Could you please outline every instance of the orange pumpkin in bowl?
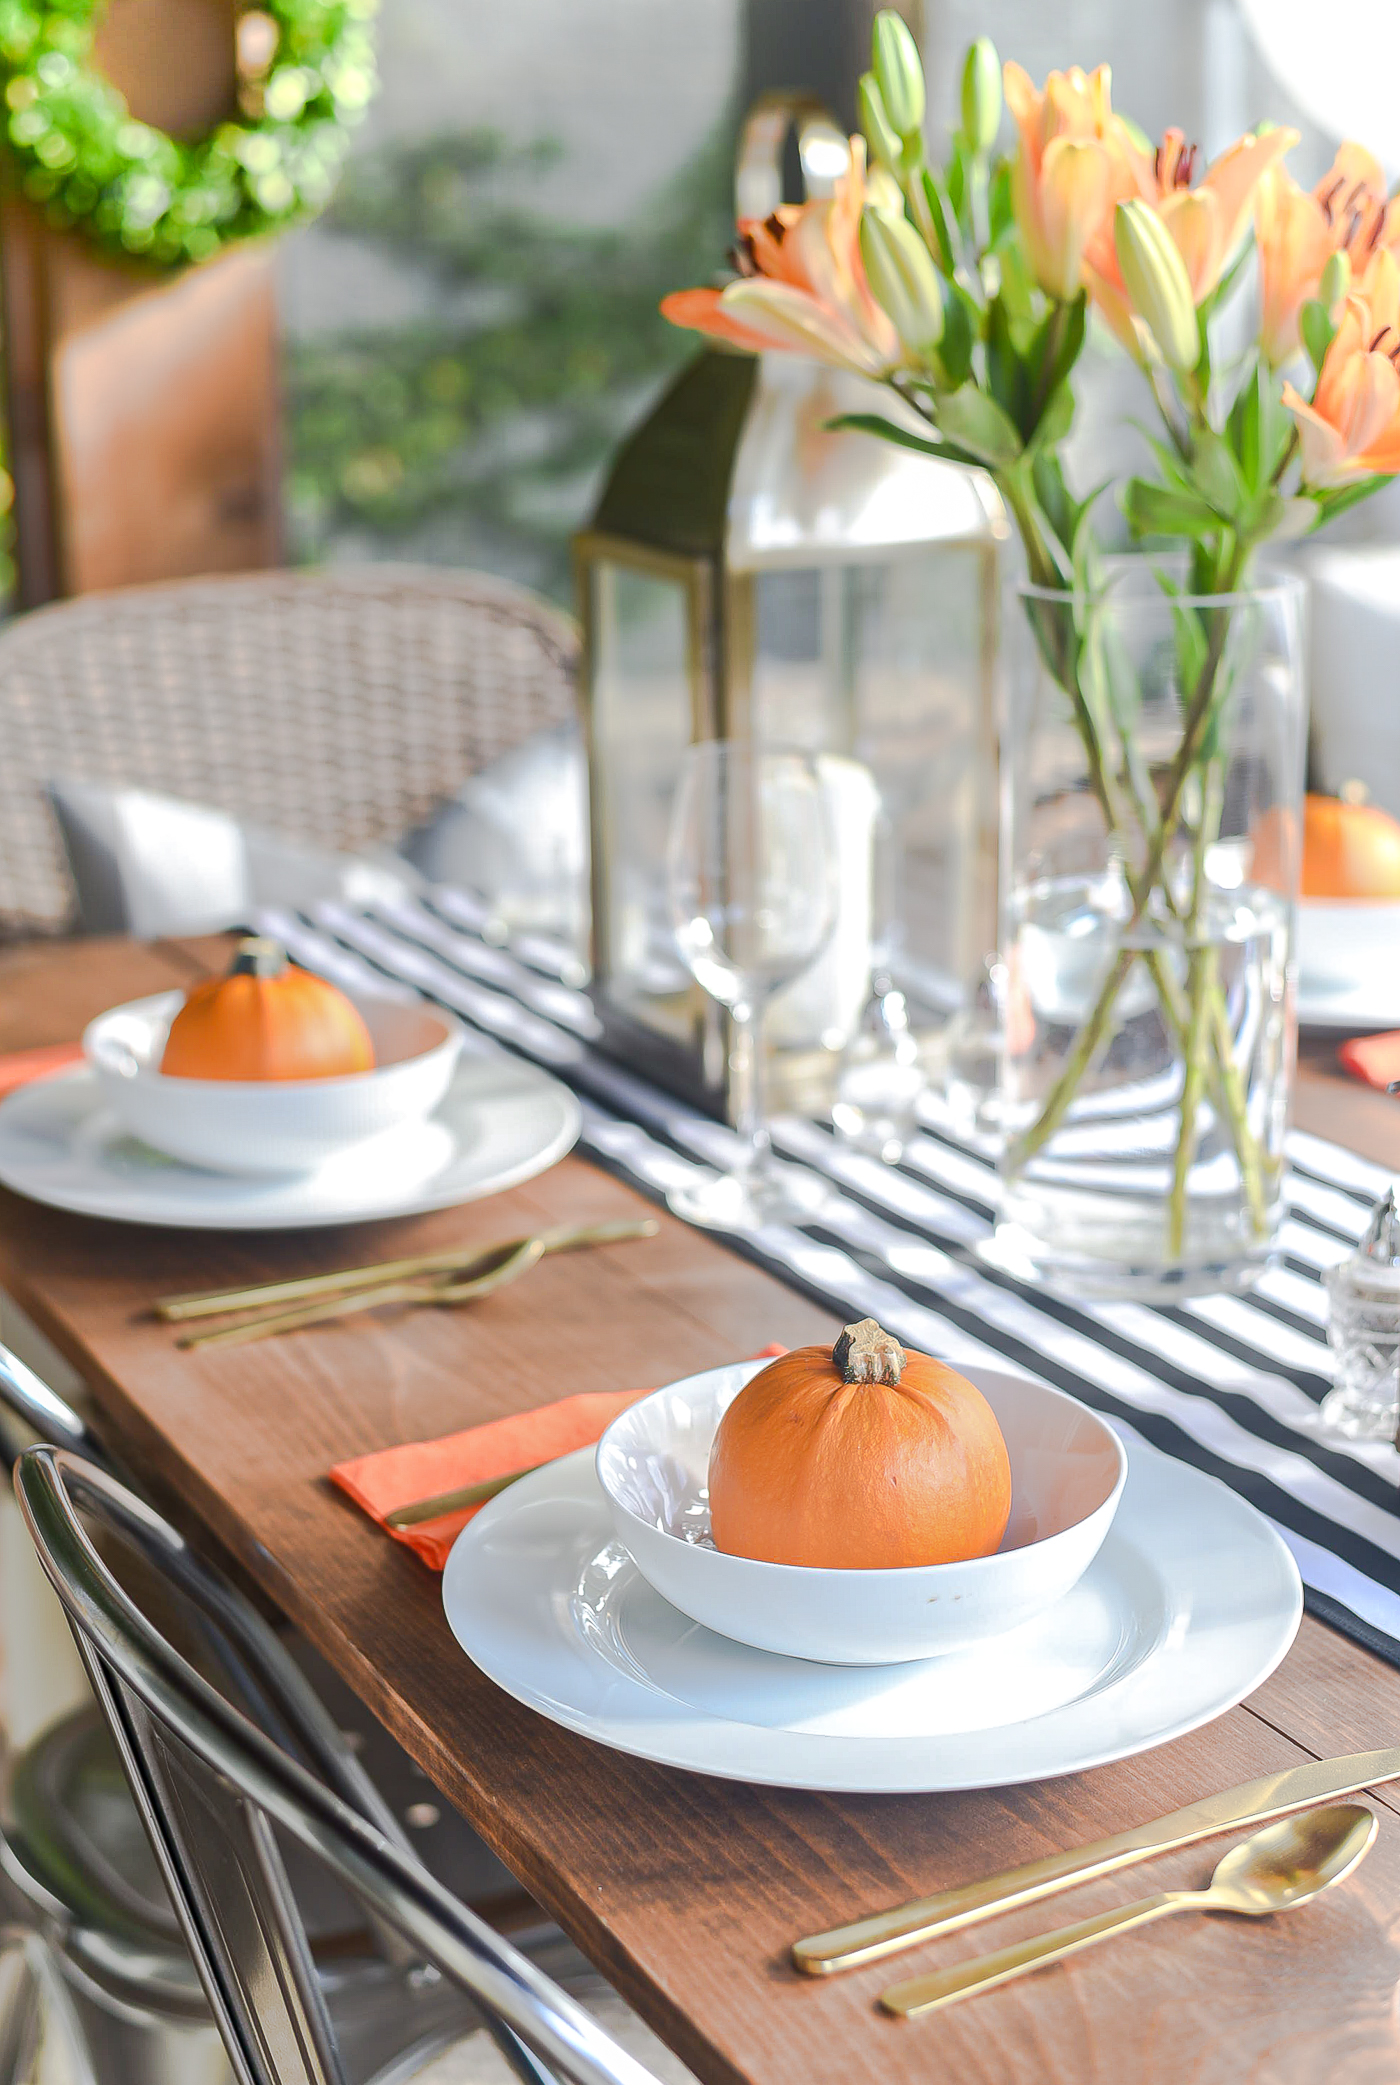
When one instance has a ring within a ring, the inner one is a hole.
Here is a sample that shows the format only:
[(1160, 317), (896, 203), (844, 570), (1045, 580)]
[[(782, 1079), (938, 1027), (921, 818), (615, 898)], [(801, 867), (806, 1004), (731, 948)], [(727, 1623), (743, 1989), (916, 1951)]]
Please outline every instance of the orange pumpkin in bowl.
[[(1300, 895), (1307, 900), (1400, 900), (1400, 823), (1378, 806), (1310, 793), (1304, 800)], [(1289, 816), (1276, 808), (1264, 814), (1255, 833), (1253, 874), (1259, 883), (1279, 891), (1286, 887), (1285, 863), (1293, 853)]]
[(172, 1022), (159, 1068), (164, 1075), (191, 1079), (253, 1082), (331, 1078), (369, 1071), (375, 1067), (374, 1046), (362, 1015), (343, 992), (324, 980), (290, 965), (285, 951), (274, 941), (254, 936), (242, 941), (225, 976), (193, 986)]
[(886, 1569), (963, 1561), (995, 1552), (1005, 1531), (1011, 1507), (1011, 1474), (1005, 1442), (990, 1406), (976, 1387), (943, 1363), (906, 1351), (871, 1319), (845, 1329), (833, 1349), (811, 1346), (792, 1351), (752, 1378), (721, 1418), (711, 1450), (708, 1480), (712, 1540), (719, 1551), (767, 1562), (831, 1569)]

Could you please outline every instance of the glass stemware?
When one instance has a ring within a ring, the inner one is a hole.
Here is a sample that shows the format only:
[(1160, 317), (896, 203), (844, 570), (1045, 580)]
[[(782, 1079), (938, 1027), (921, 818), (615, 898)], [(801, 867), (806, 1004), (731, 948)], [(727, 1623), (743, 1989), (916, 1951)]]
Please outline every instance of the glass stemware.
[(672, 1209), (692, 1222), (726, 1228), (801, 1216), (806, 1211), (796, 1188), (773, 1166), (765, 1096), (763, 1019), (773, 999), (818, 962), (833, 932), (837, 908), (836, 847), (817, 763), (805, 752), (721, 739), (688, 749), (672, 813), (667, 862), (668, 895), (678, 946), (691, 972), (706, 992), (729, 1011), (732, 1029), (731, 1072), (743, 1155), (736, 1172), (671, 1193)]

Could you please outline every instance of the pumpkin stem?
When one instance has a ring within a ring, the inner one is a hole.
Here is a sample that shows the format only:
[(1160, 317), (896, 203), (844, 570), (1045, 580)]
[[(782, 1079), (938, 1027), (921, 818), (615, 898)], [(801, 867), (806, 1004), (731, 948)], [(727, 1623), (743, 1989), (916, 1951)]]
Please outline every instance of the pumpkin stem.
[(288, 956), (281, 944), (270, 938), (249, 936), (240, 941), (229, 968), (228, 976), (248, 975), (269, 980), (280, 976), (288, 969)]
[(898, 1383), (907, 1357), (898, 1342), (873, 1319), (868, 1318), (843, 1329), (833, 1348), (833, 1361), (847, 1383)]

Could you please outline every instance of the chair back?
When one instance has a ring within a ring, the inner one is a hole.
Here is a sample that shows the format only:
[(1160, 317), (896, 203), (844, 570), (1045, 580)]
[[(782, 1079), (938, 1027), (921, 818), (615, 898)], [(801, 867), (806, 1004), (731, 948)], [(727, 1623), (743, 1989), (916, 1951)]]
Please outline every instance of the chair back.
[[(0, 1345), (0, 1410), (9, 1411), (44, 1442), (64, 1446), (96, 1460), (104, 1459), (84, 1418), (9, 1349)], [(6, 1430), (0, 1425), (0, 1459), (8, 1471), (13, 1468), (15, 1453)]]
[(45, 789), (55, 778), (138, 787), (203, 803), (292, 840), (343, 852), (395, 840), (427, 819), (467, 776), (537, 732), (574, 716), (577, 636), (569, 619), (525, 590), (483, 575), (409, 567), (363, 566), (324, 571), (259, 573), (176, 582), (81, 597), (14, 619), (0, 633), (0, 930), (12, 936), (60, 931), (72, 912), (71, 880)]
[[(299, 1673), (290, 1689), (280, 1647), (234, 1591), (204, 1570), (177, 1532), (105, 1470), (62, 1448), (26, 1450), (15, 1468), (16, 1495), (43, 1567), (62, 1603), (117, 1748), (240, 2085), (345, 2085), (345, 2072), (279, 1848), (279, 1834), (323, 1862), (375, 1919), (476, 2000), (518, 2073), (546, 2085), (555, 2071), (578, 2085), (656, 2085), (656, 2080), (543, 1974), (441, 1886), (412, 1854), (373, 1793), (348, 1784), (317, 1741), (318, 1702), (305, 1723)], [(232, 1695), (258, 1683), (287, 1735), (281, 1743), (200, 1675), (140, 1609), (97, 1551), (82, 1517), (130, 1547), (204, 1614), (214, 1636), (228, 1643)], [(265, 1674), (248, 1670), (260, 1630), (278, 1653)]]

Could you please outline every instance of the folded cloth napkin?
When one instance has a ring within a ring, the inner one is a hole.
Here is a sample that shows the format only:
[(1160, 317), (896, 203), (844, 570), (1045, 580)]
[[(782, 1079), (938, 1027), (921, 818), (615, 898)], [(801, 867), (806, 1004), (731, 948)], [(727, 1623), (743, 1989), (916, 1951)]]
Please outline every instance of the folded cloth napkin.
[(80, 1043), (70, 1042), (33, 1048), (0, 1055), (0, 1098), (25, 1084), (68, 1068), (83, 1061), (84, 1053)]
[(1400, 1078), (1400, 1031), (1370, 1035), (1345, 1042), (1338, 1048), (1338, 1057), (1344, 1068), (1365, 1082), (1383, 1091)]
[[(345, 1461), (330, 1470), (330, 1478), (382, 1527), (386, 1515), (402, 1506), (465, 1487), (522, 1473), (597, 1442), (615, 1416), (650, 1391), (633, 1389), (619, 1392), (585, 1393), (436, 1439), (399, 1445)], [(456, 1536), (485, 1502), (404, 1528), (385, 1530), (414, 1551), (432, 1570), (442, 1571)], [(754, 1359), (774, 1358), (787, 1350), (776, 1344), (765, 1347)]]

